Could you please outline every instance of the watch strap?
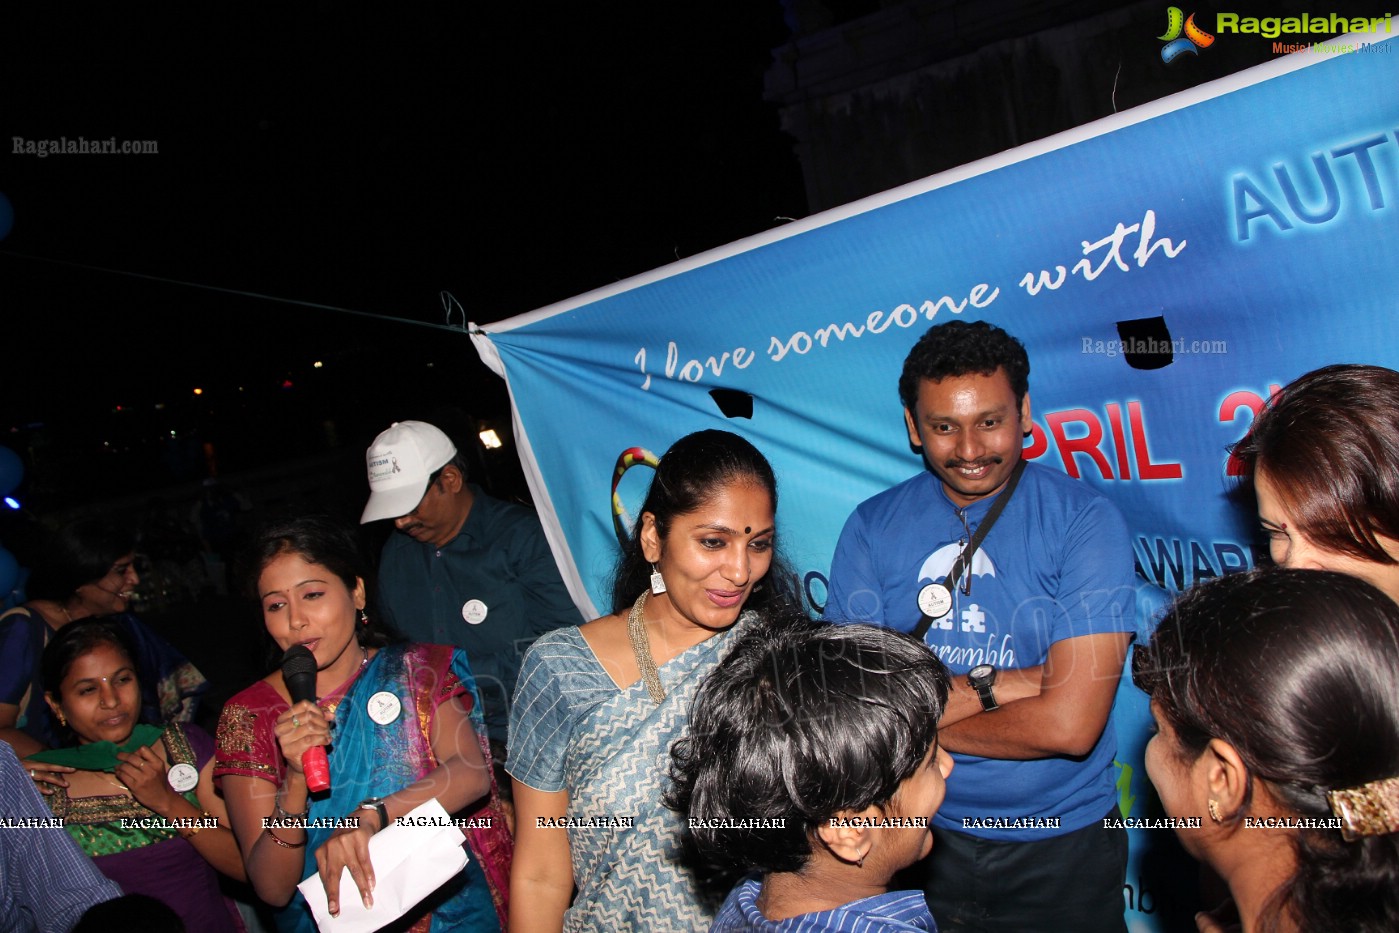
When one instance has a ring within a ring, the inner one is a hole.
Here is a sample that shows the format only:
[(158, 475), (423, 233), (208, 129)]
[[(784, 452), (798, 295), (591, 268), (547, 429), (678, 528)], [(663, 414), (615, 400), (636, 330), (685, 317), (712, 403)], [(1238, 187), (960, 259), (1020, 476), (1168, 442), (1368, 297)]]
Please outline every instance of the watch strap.
[(993, 690), (993, 684), (989, 683), (983, 683), (978, 685), (973, 685), (981, 703), (983, 711), (988, 712), (999, 709), (1000, 707), (995, 698)]
[(386, 828), (389, 823), (386, 805), (382, 798), (368, 798), (357, 805), (357, 810), (372, 810), (376, 812), (379, 818), (379, 827), (376, 832)]

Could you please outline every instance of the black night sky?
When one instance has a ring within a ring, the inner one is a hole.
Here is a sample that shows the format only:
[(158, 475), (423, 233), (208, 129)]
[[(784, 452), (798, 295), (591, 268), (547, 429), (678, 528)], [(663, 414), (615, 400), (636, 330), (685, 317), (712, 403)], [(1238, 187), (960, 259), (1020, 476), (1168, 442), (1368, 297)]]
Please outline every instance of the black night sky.
[[(504, 385), (480, 365), (465, 334), (94, 271), (89, 266), (339, 307), (409, 322), (443, 324), (439, 291), (450, 291), (476, 323), (500, 320), (762, 230), (806, 212), (799, 167), (772, 105), (762, 101), (763, 74), (787, 33), (779, 3), (727, 0), (681, 8), (670, 4), (351, 6), (327, 3), (210, 8), (125, 6), (6, 12), (0, 189), (14, 206), (14, 229), (0, 244), (0, 294), (5, 336), (0, 432), (33, 463), (26, 491), (41, 511), (200, 479), (209, 466), (199, 447), (210, 442), (225, 475), (341, 445), (361, 446), (389, 421), (452, 404), (479, 418), (505, 413)], [(155, 140), (155, 155), (33, 155), (14, 152), (13, 139)]]

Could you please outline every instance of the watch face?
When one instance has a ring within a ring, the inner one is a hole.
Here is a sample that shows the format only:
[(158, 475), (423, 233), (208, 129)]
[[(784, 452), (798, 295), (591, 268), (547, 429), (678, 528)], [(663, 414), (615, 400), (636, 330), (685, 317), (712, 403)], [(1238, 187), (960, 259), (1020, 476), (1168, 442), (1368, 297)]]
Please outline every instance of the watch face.
[(988, 664), (984, 664), (976, 667), (971, 670), (968, 675), (969, 679), (977, 680), (987, 678), (991, 676), (994, 670), (993, 666)]

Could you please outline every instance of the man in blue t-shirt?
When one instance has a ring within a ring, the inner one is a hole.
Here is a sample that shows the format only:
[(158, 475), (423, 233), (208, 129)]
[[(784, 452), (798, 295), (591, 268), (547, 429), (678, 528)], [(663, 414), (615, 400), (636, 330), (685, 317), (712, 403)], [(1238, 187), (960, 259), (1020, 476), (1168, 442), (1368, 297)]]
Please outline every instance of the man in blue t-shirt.
[(958, 763), (934, 827), (936, 845), (921, 869), (930, 909), (943, 929), (1034, 931), (1124, 931), (1122, 892), (1126, 863), (1126, 832), (1105, 827), (1104, 818), (1117, 815), (1111, 709), (1134, 624), (1132, 549), (1124, 519), (1107, 499), (1061, 473), (1022, 461), (1023, 438), (1031, 432), (1028, 357), (1020, 342), (992, 324), (956, 321), (930, 328), (907, 356), (899, 386), (911, 443), (922, 450), (928, 470), (862, 503), (845, 523), (833, 560), (825, 616), (832, 620), (869, 621), (907, 632), (926, 631), (925, 641), (953, 672), (954, 687), (938, 734)]

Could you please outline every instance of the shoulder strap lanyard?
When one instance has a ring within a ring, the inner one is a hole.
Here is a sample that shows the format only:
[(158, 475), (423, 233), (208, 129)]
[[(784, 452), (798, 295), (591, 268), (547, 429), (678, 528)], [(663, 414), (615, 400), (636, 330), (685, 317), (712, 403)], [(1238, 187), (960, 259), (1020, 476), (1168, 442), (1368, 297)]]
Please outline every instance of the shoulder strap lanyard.
[[(949, 593), (955, 588), (965, 569), (969, 568), (973, 556), (1009, 502), (1025, 469), (1026, 461), (1021, 459), (1012, 472), (1003, 491), (998, 495), (991, 508), (966, 547), (958, 556), (943, 582)], [(936, 619), (923, 611), (920, 604), (920, 620), (912, 633), (915, 638), (922, 640)]]

